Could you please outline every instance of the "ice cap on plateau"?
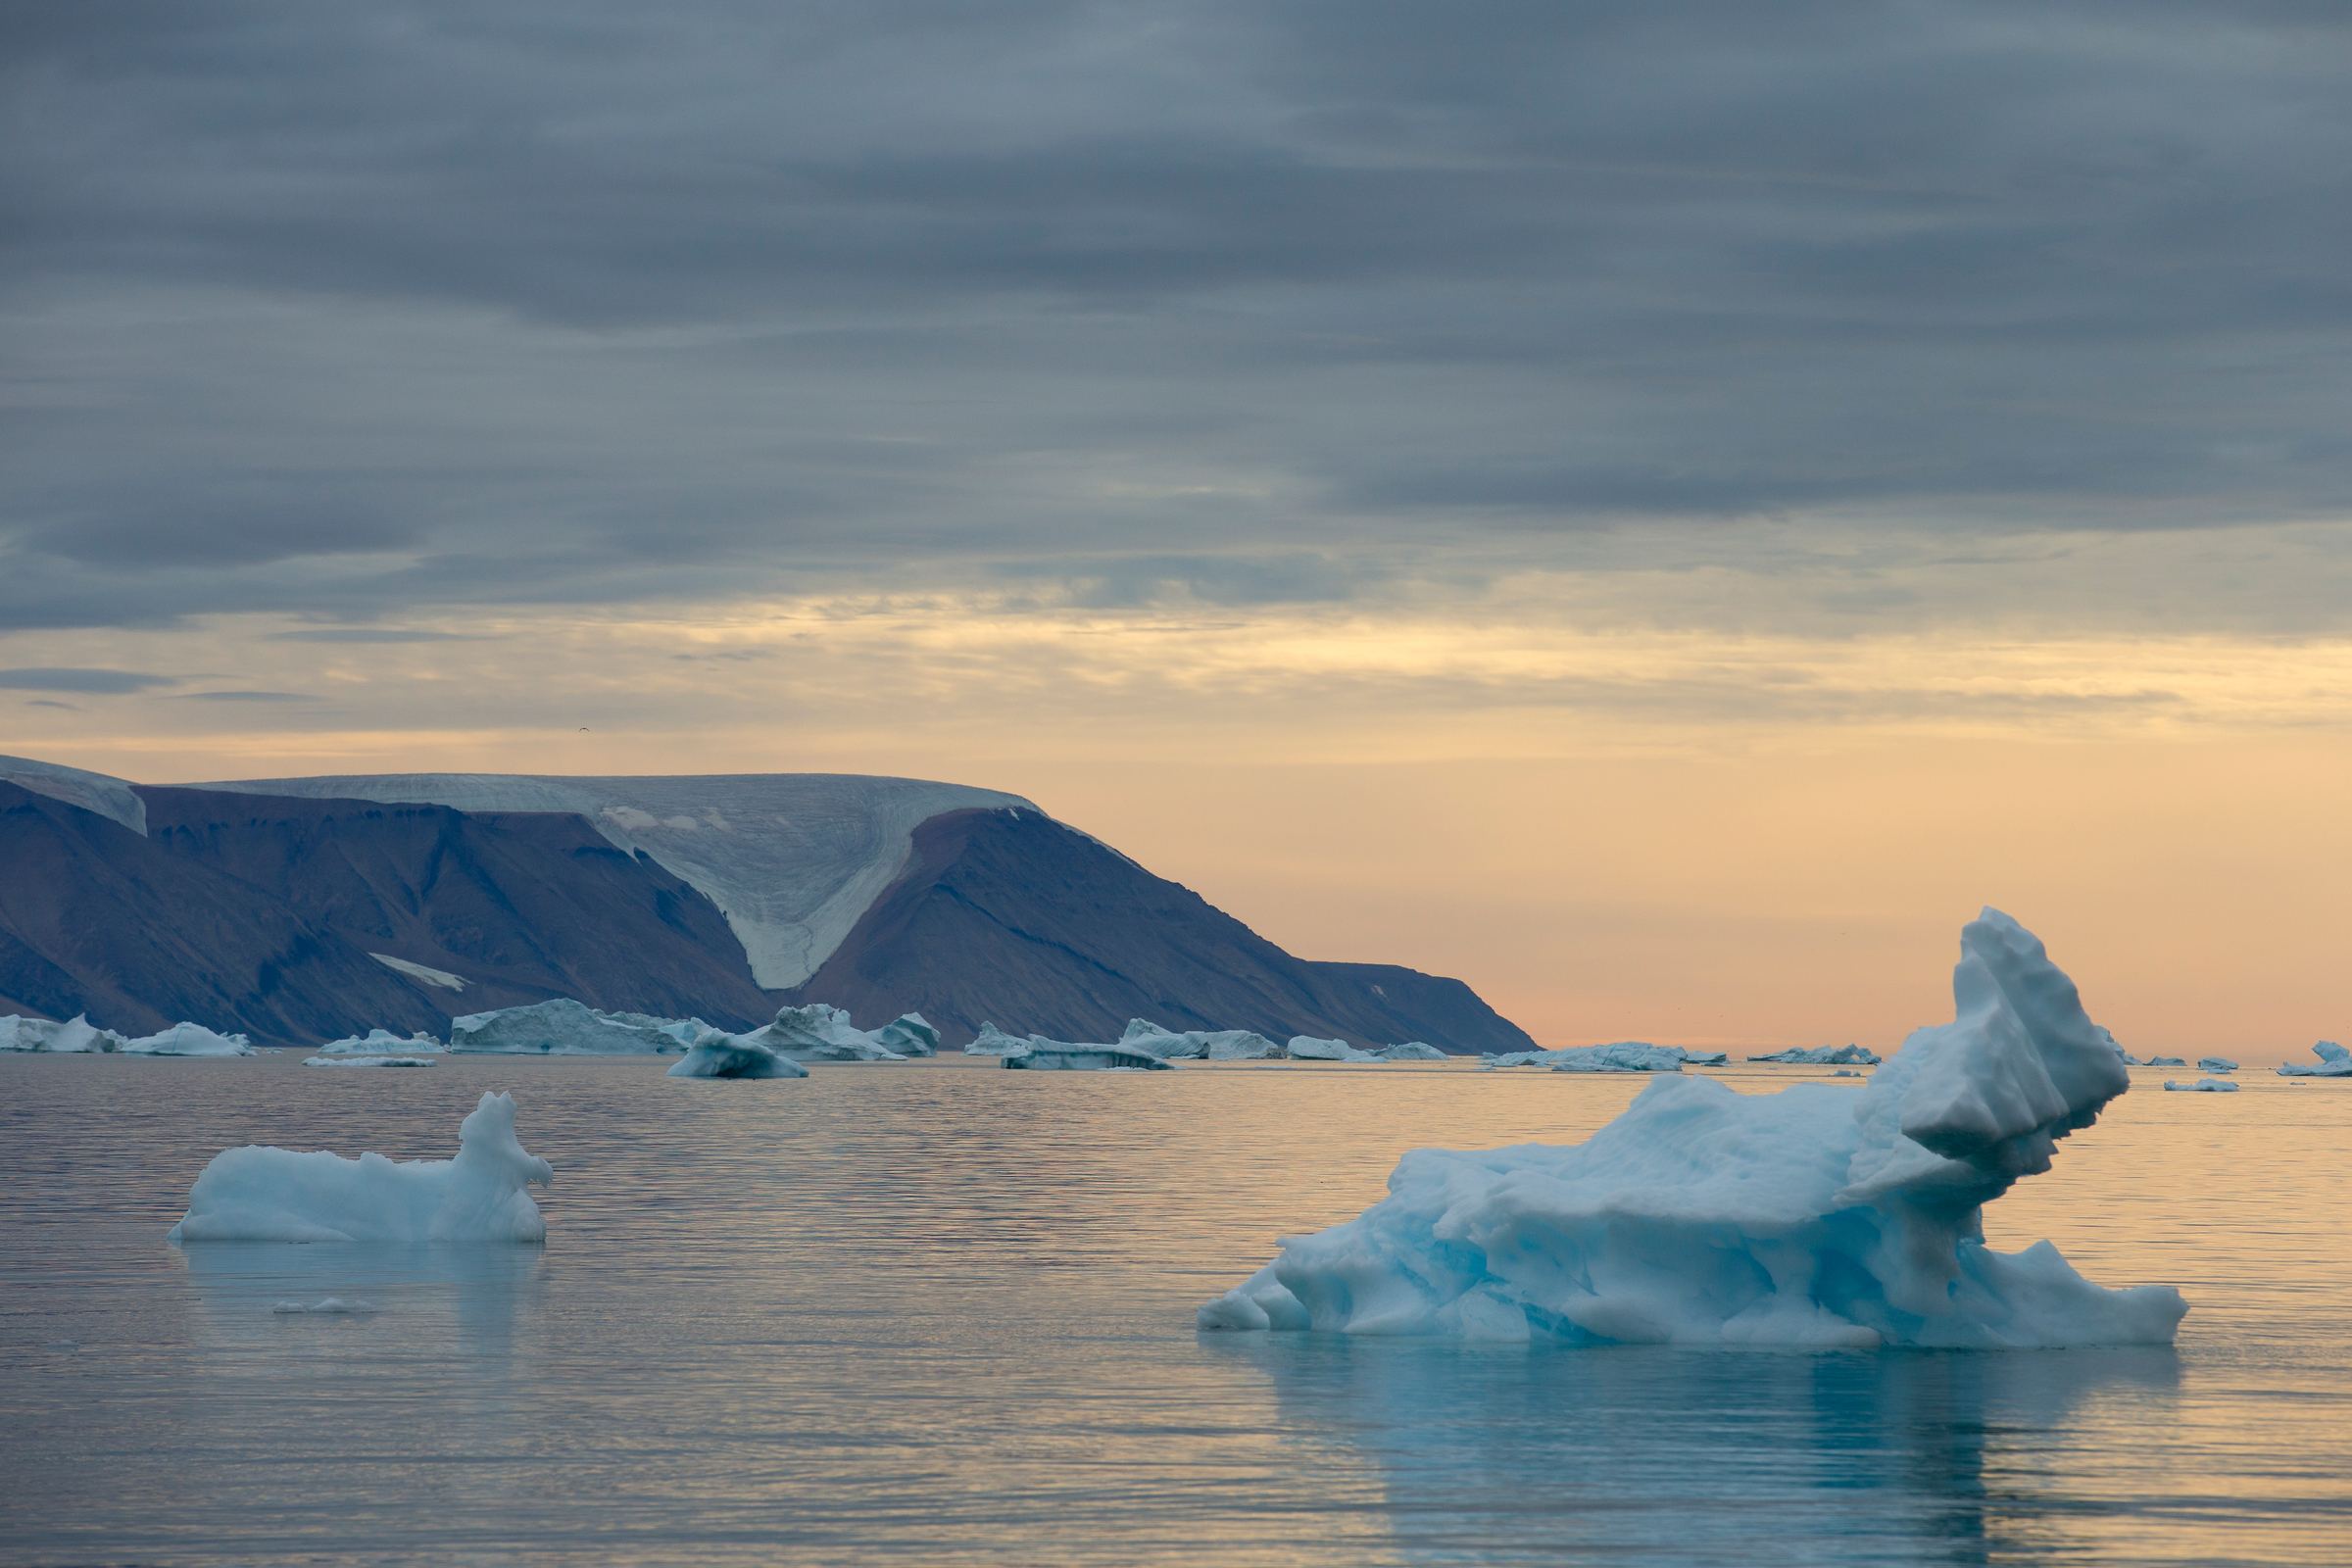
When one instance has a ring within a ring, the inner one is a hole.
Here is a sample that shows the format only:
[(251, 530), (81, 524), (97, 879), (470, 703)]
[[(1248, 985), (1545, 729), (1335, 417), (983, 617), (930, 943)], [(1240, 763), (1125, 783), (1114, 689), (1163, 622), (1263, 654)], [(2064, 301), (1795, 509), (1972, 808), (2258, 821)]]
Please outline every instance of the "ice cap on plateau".
[(2281, 1064), (2277, 1070), (2279, 1075), (2293, 1077), (2320, 1076), (2352, 1076), (2352, 1051), (2334, 1042), (2321, 1040), (2312, 1048), (2320, 1059), (2318, 1064)]
[(167, 1238), (173, 1242), (543, 1242), (546, 1223), (525, 1189), (552, 1182), (552, 1165), (522, 1149), (515, 1134), (515, 1103), (510, 1094), (486, 1093), (460, 1125), (460, 1152), (454, 1159), (395, 1162), (371, 1152), (350, 1160), (327, 1152), (298, 1152), (274, 1147), (250, 1146), (217, 1154), (191, 1187), (188, 1209)]
[(1582, 1146), (1408, 1152), (1390, 1178), (1390, 1196), (1351, 1222), (1288, 1240), (1276, 1260), (1198, 1312), (1201, 1329), (1301, 1329), (1508, 1340), (1847, 1347), (1897, 1345), (1991, 1348), (2170, 1342), (2186, 1305), (2168, 1286), (2107, 1292), (2082, 1279), (2047, 1242), (2009, 1255), (1983, 1245), (1982, 1205), (2049, 1164), (2056, 1140), (2087, 1125), (2130, 1081), (2121, 1060), (2084, 1016), (2074, 985), (2017, 922), (1989, 907), (1963, 930), (1953, 1023), (1916, 1031), (1858, 1093), (1813, 1082), (1751, 1097), (1700, 1076), (1656, 1075), (1625, 1112)]
[(107, 817), (142, 836), (147, 835), (146, 805), (125, 780), (28, 759), (0, 756), (0, 780)]

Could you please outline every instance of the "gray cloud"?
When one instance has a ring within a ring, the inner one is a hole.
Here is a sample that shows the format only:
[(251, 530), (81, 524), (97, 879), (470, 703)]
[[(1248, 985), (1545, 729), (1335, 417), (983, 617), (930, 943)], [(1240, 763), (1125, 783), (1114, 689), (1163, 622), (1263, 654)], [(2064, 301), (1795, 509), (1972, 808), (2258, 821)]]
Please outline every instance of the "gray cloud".
[(46, 699), (37, 699), (26, 702), (24, 707), (54, 709), (70, 711), (82, 711), (82, 710), (73, 705)]
[(252, 703), (311, 702), (318, 699), (306, 694), (259, 690), (227, 690), (168, 695), (160, 700), (175, 702)]
[(274, 641), (336, 644), (380, 645), (471, 640), (460, 634), (423, 630), (359, 627), (355, 628), (313, 628), (270, 634), (266, 640)]
[(62, 692), (94, 695), (123, 695), (177, 683), (172, 677), (110, 669), (67, 667), (29, 667), (0, 670), (0, 689)]
[[(751, 5), (331, 8), (232, 3), (17, 8), (0, 50), (10, 264), (0, 290), (18, 421), (0, 528), (0, 617), (20, 627), (168, 624), (194, 612), (271, 610), (363, 623), (423, 608), (716, 599), (831, 584), (1027, 583), (1078, 604), (1309, 600), (1383, 591), (1407, 571), (1592, 559), (1648, 569), (1702, 560), (1778, 580), (1791, 519), (1961, 542), (2045, 530), (2192, 530), (2352, 514), (2351, 100), (2341, 90), (2352, 14), (2322, 4), (1731, 4), (1199, 5)], [(2241, 619), (2285, 586), (2259, 564), (2202, 580)], [(1806, 612), (1868, 617), (1903, 603), (1878, 586)], [(2141, 613), (2138, 589), (2084, 601), (2084, 618)]]

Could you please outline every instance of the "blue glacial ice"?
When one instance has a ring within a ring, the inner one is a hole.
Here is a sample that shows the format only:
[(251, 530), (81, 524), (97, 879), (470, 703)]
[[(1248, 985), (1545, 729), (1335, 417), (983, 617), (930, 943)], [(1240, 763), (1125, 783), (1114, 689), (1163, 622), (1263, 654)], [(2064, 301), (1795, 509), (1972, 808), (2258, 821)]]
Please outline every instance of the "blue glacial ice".
[(2010, 1255), (1984, 1245), (1981, 1206), (2051, 1164), (2057, 1140), (2087, 1126), (2130, 1080), (2116, 1053), (2095, 1035), (2071, 980), (2047, 959), (2042, 944), (2005, 915), (1989, 908), (1962, 931), (1954, 1022), (1915, 1032), (1859, 1092), (1815, 1082), (1749, 1097), (1702, 1076), (1655, 1075), (1624, 1113), (1583, 1145), (1408, 1152), (1389, 1179), (1390, 1196), (1355, 1220), (1285, 1242), (1276, 1260), (1198, 1312), (1202, 1329), (1329, 1331), (1515, 1341), (1835, 1347), (2014, 1347), (2171, 1342), (2186, 1305), (2169, 1286), (2108, 1292), (2083, 1280), (2046, 1241)]
[(2320, 1041), (2312, 1048), (2321, 1060), (2316, 1064), (2282, 1064), (2277, 1070), (2280, 1076), (2352, 1077), (2352, 1052), (2335, 1042)]
[(126, 1044), (122, 1035), (94, 1027), (82, 1013), (65, 1022), (11, 1014), (0, 1018), (0, 1052), (16, 1052), (65, 1054), (109, 1054), (121, 1052)]
[(2169, 1092), (2235, 1093), (2239, 1091), (2240, 1086), (2232, 1080), (2216, 1077), (2206, 1077), (2192, 1084), (2186, 1084), (2169, 1080), (2164, 1081), (2163, 1088)]
[(525, 1189), (552, 1182), (552, 1165), (522, 1149), (515, 1134), (515, 1104), (511, 1095), (487, 1092), (460, 1126), (460, 1152), (454, 1159), (396, 1162), (370, 1152), (351, 1160), (327, 1152), (303, 1152), (254, 1145), (217, 1154), (191, 1188), (187, 1211), (168, 1235), (172, 1242), (537, 1242), (545, 1240), (545, 1222)]

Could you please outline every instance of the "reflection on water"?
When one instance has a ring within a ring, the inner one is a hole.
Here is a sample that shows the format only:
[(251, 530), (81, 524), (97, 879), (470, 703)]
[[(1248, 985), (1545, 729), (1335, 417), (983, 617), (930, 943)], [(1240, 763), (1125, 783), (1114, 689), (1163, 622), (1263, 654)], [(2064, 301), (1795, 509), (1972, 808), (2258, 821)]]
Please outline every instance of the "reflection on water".
[[(0, 1057), (0, 1562), (1188, 1563), (2341, 1563), (2352, 1521), (2341, 1436), (2352, 1421), (2352, 1205), (2278, 1203), (2342, 1156), (2352, 1084), (2210, 1097), (2132, 1094), (1987, 1218), (2006, 1250), (2047, 1235), (2101, 1284), (2178, 1283), (2193, 1302), (2178, 1350), (1805, 1354), (1505, 1347), (1195, 1333), (1193, 1306), (1261, 1264), (1277, 1237), (1357, 1214), (1406, 1148), (1578, 1140), (1616, 1114), (1640, 1084), (1431, 1067), (1099, 1075), (819, 1064), (808, 1081), (737, 1084), (665, 1080), (657, 1061), (447, 1059), (428, 1074), (317, 1074), (271, 1056), (223, 1063)], [(523, 1144), (555, 1161), (547, 1247), (164, 1246), (191, 1180), (214, 1152), (248, 1142), (442, 1157), (484, 1088), (514, 1090)], [(276, 1313), (332, 1298), (366, 1299), (371, 1313)]]

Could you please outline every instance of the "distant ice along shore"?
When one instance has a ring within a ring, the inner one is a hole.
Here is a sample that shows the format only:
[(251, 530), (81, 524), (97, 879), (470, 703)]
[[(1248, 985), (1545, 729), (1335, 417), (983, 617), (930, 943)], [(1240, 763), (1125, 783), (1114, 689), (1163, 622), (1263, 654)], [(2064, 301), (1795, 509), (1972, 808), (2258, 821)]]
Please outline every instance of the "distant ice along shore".
[(1980, 1210), (2021, 1178), (2050, 1169), (2057, 1140), (2089, 1125), (2130, 1081), (2118, 1051), (2084, 1014), (2074, 985), (2024, 927), (1989, 907), (1962, 931), (1954, 1023), (1916, 1031), (1858, 1095), (1808, 1082), (1757, 1097), (1683, 1074), (1655, 1076), (1625, 1113), (1582, 1146), (1407, 1153), (1390, 1180), (1391, 1196), (1353, 1221), (1286, 1242), (1280, 1257), (1198, 1312), (1206, 1330), (1312, 1330), (1507, 1341), (1834, 1347), (1927, 1346), (1995, 1348), (2171, 1342), (2187, 1305), (2169, 1286), (2108, 1291), (2084, 1281), (2047, 1242), (2008, 1255), (1984, 1246)]

